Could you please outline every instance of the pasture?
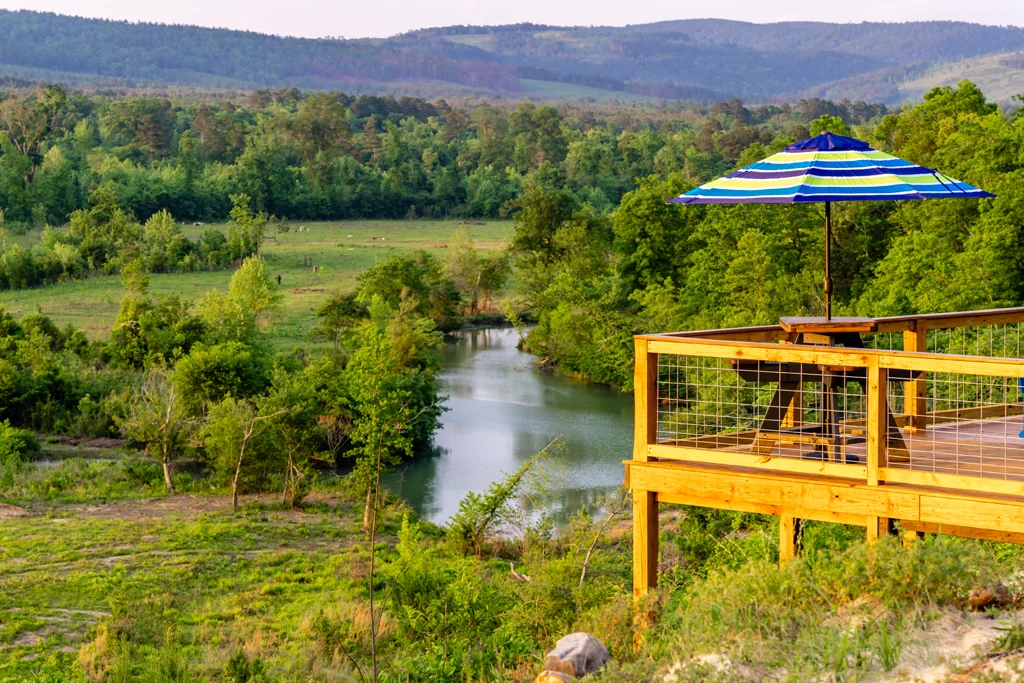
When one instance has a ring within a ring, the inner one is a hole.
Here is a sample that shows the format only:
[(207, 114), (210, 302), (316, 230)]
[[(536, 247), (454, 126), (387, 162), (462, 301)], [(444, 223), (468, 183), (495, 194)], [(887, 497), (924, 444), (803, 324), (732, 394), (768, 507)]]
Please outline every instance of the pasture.
[[(274, 275), (280, 274), (283, 302), (269, 332), (276, 346), (288, 346), (308, 340), (308, 333), (315, 325), (315, 310), (332, 292), (353, 290), (361, 272), (389, 254), (423, 249), (442, 259), (460, 220), (414, 221), (361, 220), (333, 222), (293, 222), (288, 233), (268, 231), (261, 252)], [(71, 324), (82, 330), (91, 338), (102, 339), (108, 336), (123, 294), (119, 275), (109, 275), (32, 289), (0, 292), (0, 305), (17, 318), (37, 311), (49, 316), (60, 326)], [(151, 275), (149, 292), (154, 298), (175, 295), (193, 302), (211, 289), (227, 289), (232, 270), (223, 270)], [(467, 225), (477, 249), (500, 249), (512, 233), (511, 221), (486, 221)], [(225, 225), (187, 226), (183, 230), (193, 240), (209, 229), (227, 230)], [(25, 247), (37, 242), (41, 231), (35, 230), (17, 240)]]

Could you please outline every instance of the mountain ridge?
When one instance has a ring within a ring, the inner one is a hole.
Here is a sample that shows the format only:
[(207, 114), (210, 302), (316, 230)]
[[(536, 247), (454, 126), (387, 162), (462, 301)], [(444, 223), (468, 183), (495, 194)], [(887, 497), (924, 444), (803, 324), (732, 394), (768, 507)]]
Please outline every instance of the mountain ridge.
[[(1011, 57), (1024, 49), (1024, 28), (938, 21), (929, 22), (834, 24), (823, 22), (783, 22), (760, 24), (720, 19), (685, 19), (616, 27), (563, 27), (528, 23), (497, 26), (454, 26), (419, 29), (387, 38), (298, 38), (229, 29), (85, 18), (24, 10), (0, 10), (0, 69), (5, 73), (33, 70), (66, 73), (97, 81), (211, 87), (228, 82), (240, 87), (290, 87), (357, 92), (399, 91), (410, 83), (438, 97), (449, 93), (518, 98), (532, 96), (536, 83), (564, 84), (567, 93), (583, 88), (626, 99), (639, 97), (707, 101), (739, 97), (749, 101), (790, 101), (826, 91), (831, 97), (883, 101), (892, 105), (921, 94), (900, 86), (926, 73), (955, 73), (947, 65), (988, 56), (1004, 56), (985, 67), (1011, 96), (1018, 80), (1024, 93), (1024, 72)], [(557, 86), (540, 89), (557, 93)]]

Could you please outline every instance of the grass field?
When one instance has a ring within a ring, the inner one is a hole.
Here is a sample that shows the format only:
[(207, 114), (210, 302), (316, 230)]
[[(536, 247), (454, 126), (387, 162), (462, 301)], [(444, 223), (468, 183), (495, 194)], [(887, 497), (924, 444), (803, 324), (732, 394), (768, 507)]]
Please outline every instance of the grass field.
[[(21, 508), (0, 504), (0, 681), (63, 680), (77, 658), (90, 680), (159, 681), (227, 680), (218, 676), (226, 660), (238, 651), (265, 658), (274, 671), (290, 680), (348, 680), (348, 667), (317, 651), (316, 634), (309, 623), (322, 611), (332, 615), (350, 608), (356, 611), (362, 601), (365, 545), (359, 546), (359, 500), (336, 490), (316, 493), (302, 511), (279, 508), (271, 497), (250, 498), (242, 511), (232, 513), (227, 496), (191, 495), (163, 498), (157, 466), (140, 463), (126, 470), (113, 463), (77, 461), (29, 475)], [(141, 663), (156, 656), (164, 670), (169, 659), (186, 661), (188, 669), (203, 678), (155, 677), (157, 665), (142, 671)], [(395, 528), (395, 511), (385, 512), (384, 541)], [(71, 481), (75, 483), (60, 493), (52, 486)]]
[[(459, 221), (412, 221), (294, 222), (289, 233), (268, 234), (262, 252), (273, 274), (282, 276), (283, 305), (272, 324), (271, 336), (277, 345), (286, 346), (309, 340), (307, 334), (315, 325), (315, 310), (332, 292), (352, 290), (360, 273), (390, 253), (424, 249), (442, 259)], [(123, 295), (119, 275), (97, 277), (64, 284), (28, 290), (0, 292), (0, 305), (16, 317), (39, 311), (49, 316), (59, 325), (73, 324), (92, 338), (107, 338)], [(150, 284), (150, 293), (157, 297), (176, 294), (187, 300), (195, 300), (211, 289), (225, 290), (233, 272), (229, 270), (171, 274), (152, 274)], [(468, 226), (478, 249), (498, 249), (511, 237), (512, 227), (510, 221), (488, 221), (481, 224)], [(185, 233), (195, 239), (205, 230), (224, 226), (186, 226)], [(41, 231), (34, 231), (17, 239), (24, 247), (38, 241)]]

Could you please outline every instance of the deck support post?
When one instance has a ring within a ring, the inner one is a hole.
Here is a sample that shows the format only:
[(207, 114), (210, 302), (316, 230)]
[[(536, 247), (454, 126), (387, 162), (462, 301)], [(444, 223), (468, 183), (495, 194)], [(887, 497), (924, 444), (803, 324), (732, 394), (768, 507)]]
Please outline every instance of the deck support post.
[(633, 491), (633, 591), (635, 600), (639, 600), (657, 585), (657, 573), (659, 550), (658, 526), (659, 506), (655, 492), (645, 491)]
[(872, 516), (867, 518), (866, 531), (866, 539), (869, 545), (872, 545), (881, 538), (894, 532), (894, 520), (887, 517), (882, 517)]
[[(632, 489), (633, 517), (633, 575), (634, 599), (638, 601), (657, 585), (658, 548), (658, 504), (656, 491)], [(649, 353), (647, 340), (635, 339), (634, 391), (634, 420), (635, 426), (633, 460), (643, 462), (649, 461), (648, 446), (657, 443), (657, 401), (658, 355)]]
[(799, 554), (800, 548), (800, 540), (803, 524), (803, 520), (787, 514), (781, 514), (779, 521), (779, 552), (780, 566), (785, 566), (788, 561), (794, 558)]
[[(780, 427), (784, 429), (791, 429), (801, 426), (803, 422), (803, 396), (802, 383), (797, 383), (796, 388), (784, 409), (784, 415), (780, 421)], [(787, 340), (780, 340), (779, 343), (785, 345), (794, 343), (793, 341)], [(769, 448), (769, 455), (772, 448)]]
[(904, 529), (902, 537), (902, 542), (905, 549), (910, 550), (914, 547), (915, 543), (923, 538), (923, 534), (922, 532), (910, 529)]
[[(926, 396), (927, 386), (927, 380), (922, 372), (921, 378), (904, 382), (904, 413), (906, 417), (904, 429), (910, 432), (914, 432), (924, 427), (921, 418), (927, 414)], [(911, 352), (927, 352), (927, 330), (921, 320), (913, 322), (913, 329), (903, 331), (903, 350)]]

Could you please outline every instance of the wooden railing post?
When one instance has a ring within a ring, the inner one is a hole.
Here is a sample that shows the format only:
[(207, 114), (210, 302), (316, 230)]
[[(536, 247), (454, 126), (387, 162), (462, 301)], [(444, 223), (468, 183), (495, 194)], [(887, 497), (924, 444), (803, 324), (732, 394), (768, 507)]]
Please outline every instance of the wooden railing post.
[[(657, 585), (658, 545), (658, 504), (656, 491), (633, 489), (633, 576), (634, 598), (639, 599)], [(649, 460), (648, 446), (657, 442), (657, 419), (658, 397), (657, 390), (658, 356), (648, 352), (648, 340), (635, 339), (634, 403), (635, 409), (635, 425), (633, 459), (642, 462)]]
[[(904, 414), (907, 416), (904, 429), (913, 432), (925, 426), (921, 418), (927, 414), (926, 395), (926, 380), (923, 374), (919, 379), (904, 382)], [(922, 320), (914, 321), (913, 329), (903, 331), (903, 350), (911, 352), (927, 352), (927, 330)]]
[(866, 394), (867, 404), (867, 414), (866, 429), (867, 445), (866, 452), (867, 484), (874, 486), (879, 484), (879, 470), (886, 466), (886, 452), (888, 431), (886, 381), (887, 371), (879, 366), (877, 357), (870, 357), (868, 361)]
[[(879, 471), (887, 465), (887, 445), (889, 424), (887, 398), (887, 370), (879, 366), (877, 357), (871, 357), (868, 362), (866, 391), (867, 397), (867, 447), (866, 452), (867, 482), (868, 486), (877, 486), (879, 482)], [(888, 533), (891, 523), (887, 517), (869, 516), (866, 521), (866, 538), (868, 543), (874, 543), (882, 535)]]

